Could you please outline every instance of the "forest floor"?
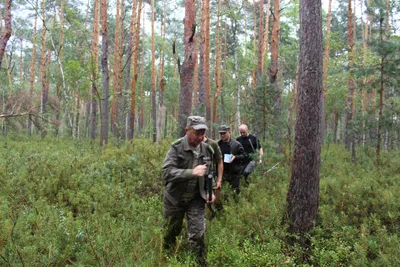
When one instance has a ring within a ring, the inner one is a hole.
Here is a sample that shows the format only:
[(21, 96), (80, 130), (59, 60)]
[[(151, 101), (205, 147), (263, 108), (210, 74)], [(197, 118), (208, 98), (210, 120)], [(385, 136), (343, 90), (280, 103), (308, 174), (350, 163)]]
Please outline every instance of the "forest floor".
[[(67, 265), (90, 266), (194, 266), (194, 257), (187, 252), (188, 246), (184, 230), (179, 238), (173, 255), (166, 257), (162, 251), (162, 191), (161, 166), (172, 139), (154, 145), (150, 140), (137, 139), (132, 143), (113, 143), (101, 150), (89, 141), (77, 141), (66, 139), (14, 136), (0, 139), (0, 266), (63, 266)], [(250, 185), (244, 185), (238, 203), (228, 198), (225, 190), (224, 209), (214, 220), (207, 219), (207, 261), (209, 266), (400, 266), (400, 151), (385, 151), (382, 155), (382, 166), (376, 168), (374, 148), (364, 147), (357, 149), (357, 163), (351, 163), (351, 158), (342, 145), (329, 144), (323, 146), (320, 182), (319, 217), (312, 232), (302, 236), (288, 234), (283, 218), (290, 175), (290, 161), (266, 149), (265, 161), (252, 175)], [(279, 162), (277, 168), (267, 173), (269, 169)]]

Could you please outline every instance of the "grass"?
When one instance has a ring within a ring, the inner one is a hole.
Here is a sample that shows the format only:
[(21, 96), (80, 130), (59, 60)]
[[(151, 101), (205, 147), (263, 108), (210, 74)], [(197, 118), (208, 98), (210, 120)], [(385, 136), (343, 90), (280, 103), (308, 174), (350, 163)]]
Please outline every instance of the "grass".
[[(0, 266), (63, 266), (67, 265), (86, 266), (194, 266), (194, 258), (187, 252), (186, 233), (179, 238), (177, 251), (171, 257), (165, 257), (162, 252), (162, 193), (161, 164), (172, 140), (167, 140), (155, 145), (150, 140), (138, 139), (131, 143), (115, 143), (102, 150), (88, 141), (75, 141), (68, 139), (43, 139), (14, 136), (0, 140)], [(265, 165), (259, 167), (253, 175), (251, 184), (244, 187), (238, 203), (231, 201), (225, 204), (224, 212), (212, 221), (207, 221), (208, 262), (210, 266), (400, 266), (400, 211), (398, 201), (400, 197), (400, 153), (396, 151), (385, 152), (382, 156), (383, 166), (378, 170), (374, 164), (374, 152), (365, 148), (359, 150), (357, 163), (352, 165), (349, 154), (340, 145), (331, 145), (323, 149), (320, 188), (319, 212), (320, 220), (308, 237), (311, 242), (309, 250), (286, 241), (290, 238), (301, 238), (289, 234), (282, 223), (290, 174), (287, 164), (279, 156), (267, 153)], [(282, 162), (275, 171), (262, 176), (265, 171), (275, 164), (277, 159)]]

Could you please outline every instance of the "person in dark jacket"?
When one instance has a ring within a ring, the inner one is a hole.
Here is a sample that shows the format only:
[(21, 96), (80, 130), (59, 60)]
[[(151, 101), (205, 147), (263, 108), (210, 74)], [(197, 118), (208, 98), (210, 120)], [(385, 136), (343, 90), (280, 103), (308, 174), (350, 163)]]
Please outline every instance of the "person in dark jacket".
[(213, 163), (212, 161), (214, 152), (212, 147), (203, 142), (207, 126), (203, 117), (195, 116), (190, 116), (187, 121), (187, 125), (185, 129), (186, 133), (184, 137), (177, 140), (172, 144), (165, 158), (162, 168), (162, 174), (165, 186), (164, 197), (164, 230), (163, 245), (165, 252), (169, 253), (176, 242), (176, 238), (181, 232), (184, 218), (186, 217), (188, 239), (192, 249), (196, 253), (197, 259), (200, 265), (204, 265), (206, 256), (205, 243), (205, 202), (212, 203), (216, 200), (213, 192), (211, 200), (209, 200), (206, 188), (205, 177), (209, 171)]
[(248, 177), (254, 170), (257, 165), (262, 163), (263, 149), (258, 138), (251, 134), (249, 134), (247, 125), (243, 124), (239, 126), (240, 138), (239, 136), (236, 140), (241, 143), (248, 156), (243, 162), (244, 166), (243, 175), (248, 184)]
[(229, 125), (221, 125), (219, 128), (220, 140), (217, 142), (220, 148), (223, 156), (224, 166), (223, 177), (223, 181), (229, 183), (234, 190), (235, 190), (236, 194), (240, 194), (240, 177), (243, 167), (242, 162), (248, 157), (242, 145), (237, 141), (231, 137), (231, 133)]

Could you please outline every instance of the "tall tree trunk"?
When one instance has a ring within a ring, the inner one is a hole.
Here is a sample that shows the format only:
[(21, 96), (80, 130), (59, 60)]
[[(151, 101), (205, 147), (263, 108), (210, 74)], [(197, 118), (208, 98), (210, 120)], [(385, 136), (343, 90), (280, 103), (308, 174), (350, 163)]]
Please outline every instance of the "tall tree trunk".
[[(253, 0), (253, 8), (254, 6), (253, 12), (253, 16), (254, 20), (253, 25), (253, 48), (255, 55), (256, 58), (257, 56), (256, 52), (257, 50), (257, 45), (256, 39), (257, 41), (257, 24), (256, 7), (257, 7), (256, 2), (257, 1)], [(258, 66), (254, 65), (252, 75), (252, 87), (254, 93), (257, 83), (257, 67)], [(252, 102), (255, 102), (255, 99), (252, 99)]]
[[(352, 131), (352, 123), (354, 114), (354, 97), (355, 89), (354, 78), (354, 74), (350, 71), (348, 79), (348, 95), (346, 101), (346, 117), (345, 140), (345, 146), (348, 151), (352, 150), (352, 161), (355, 162), (355, 146), (354, 137)], [(354, 45), (353, 40), (354, 42), (353, 35), (353, 22), (352, 15), (353, 17), (352, 8), (352, 0), (348, 0), (348, 60), (348, 64), (350, 68), (354, 65), (354, 50), (353, 52)]]
[(264, 73), (266, 68), (265, 65), (266, 64), (265, 60), (266, 56), (268, 53), (269, 32), (269, 22), (270, 4), (271, 0), (267, 0), (267, 7), (265, 15), (265, 23), (264, 36), (262, 54), (262, 71), (264, 75)]
[(23, 74), (23, 36), (21, 35), (19, 39), (20, 41), (20, 49), (19, 66), (19, 82), (21, 86), (26, 87), (23, 84), (24, 79)]
[(257, 76), (258, 76), (260, 80), (262, 80), (263, 66), (263, 56), (264, 38), (263, 36), (264, 32), (264, 24), (263, 26), (264, 20), (264, 12), (263, 8), (264, 4), (264, 1), (259, 1), (259, 24), (258, 47), (258, 59)]
[(201, 68), (199, 90), (199, 106), (198, 110), (200, 115), (205, 116), (207, 122), (210, 123), (211, 119), (211, 115), (210, 88), (210, 52), (210, 42), (209, 38), (210, 34), (210, 0), (203, 0), (202, 3), (201, 35), (200, 52), (200, 64)]
[[(213, 108), (212, 117), (213, 115), (212, 123), (213, 127), (216, 125), (217, 121), (217, 103), (221, 90), (221, 61), (222, 47), (222, 43), (220, 33), (220, 16), (221, 0), (218, 0), (217, 16), (217, 20), (215, 38), (216, 48), (215, 57), (216, 55), (215, 64), (215, 79), (214, 77), (216, 87), (213, 104)], [(216, 137), (215, 132), (216, 134), (216, 130), (217, 129), (213, 128), (212, 135), (213, 139), (217, 138)]]
[[(330, 57), (329, 54), (330, 47), (331, 29), (332, 12), (331, 9), (332, 0), (329, 0), (328, 5), (327, 27), (326, 33), (326, 37), (324, 55), (323, 77), (323, 106), (321, 112), (322, 112), (322, 116), (324, 119), (325, 105), (326, 101), (327, 85), (328, 70)], [(325, 126), (326, 122), (322, 119), (321, 137), (323, 141), (324, 137), (324, 133), (326, 128)]]
[[(276, 130), (273, 134), (276, 145), (276, 152), (281, 154), (282, 150), (281, 143), (282, 130), (280, 126), (281, 124), (281, 93), (278, 85), (276, 82), (278, 76), (279, 66), (279, 46), (280, 24), (280, 1), (278, 0), (274, 2), (273, 24), (271, 37), (271, 67), (269, 75), (269, 80), (271, 84), (273, 103), (273, 120), (274, 120), (273, 124)], [(265, 121), (264, 119), (263, 126), (265, 130), (266, 128)]]
[[(36, 0), (35, 2), (34, 23), (33, 33), (32, 48), (32, 55), (30, 69), (30, 89), (29, 94), (30, 98), (29, 100), (30, 104), (30, 108), (32, 108), (33, 104), (33, 100), (32, 102), (34, 92), (35, 72), (36, 51), (37, 28), (38, 1)], [(32, 117), (33, 116), (29, 115), (28, 120), (28, 134), (31, 135), (33, 130)]]
[(112, 106), (111, 129), (112, 132), (116, 138), (121, 138), (121, 113), (122, 87), (122, 65), (123, 51), (124, 29), (123, 22), (124, 4), (123, 0), (117, 0), (116, 5), (115, 31), (114, 44), (114, 60), (113, 83), (113, 91)]
[(107, 11), (108, 5), (107, 0), (101, 0), (101, 20), (102, 52), (101, 62), (102, 70), (102, 85), (101, 108), (101, 122), (100, 141), (100, 145), (102, 146), (108, 143), (108, 128), (109, 118), (108, 114), (109, 110), (108, 100), (109, 96), (109, 80), (108, 57), (108, 21), (107, 23), (108, 15), (108, 9)]
[(96, 135), (98, 116), (97, 112), (98, 106), (97, 100), (101, 98), (100, 97), (97, 87), (98, 71), (98, 62), (99, 50), (98, 46), (99, 42), (100, 13), (100, 0), (94, 0), (94, 13), (93, 26), (91, 46), (91, 98), (92, 96), (91, 103), (91, 125), (90, 136), (93, 141), (96, 137)]
[[(42, 91), (41, 108), (42, 116), (46, 118), (48, 99), (48, 95), (49, 91), (47, 85), (47, 81), (46, 72), (47, 68), (46, 59), (46, 55), (47, 51), (46, 46), (46, 40), (45, 11), (45, 2), (46, 1), (42, 0), (42, 31), (41, 38), (42, 36), (41, 45), (42, 49), (41, 54), (41, 66), (40, 70), (41, 74), (41, 81)], [(44, 127), (42, 133), (42, 137), (43, 139), (46, 135), (46, 127)]]
[(152, 58), (151, 63), (152, 61), (151, 68), (151, 95), (152, 111), (153, 133), (153, 142), (157, 142), (156, 119), (157, 108), (156, 99), (156, 80), (155, 59), (155, 31), (154, 26), (155, 22), (154, 19), (155, 13), (154, 0), (151, 0), (151, 32), (152, 36), (151, 43), (151, 50)]
[[(56, 118), (57, 121), (60, 121), (61, 117), (61, 90), (65, 91), (66, 90), (65, 85), (65, 81), (64, 74), (61, 62), (62, 62), (63, 58), (64, 39), (65, 37), (64, 30), (65, 18), (64, 14), (65, 8), (65, 2), (62, 0), (60, 2), (60, 29), (59, 42), (56, 53), (58, 60), (57, 58), (58, 66), (58, 74), (61, 78), (62, 76), (61, 83), (57, 81), (56, 99), (57, 103)], [(56, 137), (58, 135), (60, 130), (60, 126), (59, 127), (57, 123), (55, 133)], [(68, 101), (69, 100), (65, 99), (66, 105), (68, 105)]]
[[(164, 87), (166, 80), (165, 82), (164, 75), (164, 52), (162, 49), (160, 52), (160, 60), (159, 81), (159, 98), (158, 105), (157, 126), (157, 141), (161, 141), (162, 121), (163, 110), (164, 104)], [(161, 36), (165, 41), (166, 25), (166, 0), (163, 0), (163, 20), (161, 28)]]
[(287, 196), (287, 213), (291, 232), (298, 232), (303, 233), (309, 231), (317, 218), (318, 210), (319, 186), (321, 141), (320, 128), (321, 128), (322, 88), (322, 69), (323, 65), (322, 44), (322, 19), (321, 2), (318, 0), (305, 0), (300, 2), (300, 47), (299, 80), (297, 114), (295, 132), (295, 147), (293, 160), (292, 173), (289, 189)]
[(272, 32), (271, 49), (271, 67), (269, 77), (271, 83), (274, 84), (277, 77), (278, 70), (278, 65), (279, 43), (280, 21), (280, 1), (278, 0), (274, 2), (273, 24)]
[[(137, 9), (137, 4), (136, 0), (134, 0), (132, 4), (131, 17), (130, 26), (130, 30), (128, 42), (127, 55), (126, 67), (125, 80), (124, 95), (123, 106), (125, 107), (126, 103), (126, 99), (124, 98), (127, 98), (129, 94), (128, 93), (130, 90), (130, 86), (132, 59), (134, 57), (133, 52), (133, 47), (135, 40), (135, 32), (137, 29), (137, 12), (141, 12)], [(123, 126), (123, 131), (126, 133), (123, 133), (123, 138), (127, 138), (132, 141), (133, 135), (130, 134), (130, 130), (129, 130), (124, 127)], [(130, 124), (130, 111), (127, 116), (129, 119), (129, 126)], [(133, 122), (134, 124), (134, 119)]]
[[(380, 75), (380, 80), (379, 101), (379, 110), (378, 117), (377, 138), (376, 154), (377, 160), (377, 166), (381, 165), (380, 153), (381, 155), (381, 132), (382, 128), (383, 108), (384, 89), (385, 67), (385, 56), (383, 55), (381, 56)], [(380, 18), (380, 43), (382, 46), (383, 42), (383, 18)]]
[(179, 136), (184, 136), (185, 134), (184, 127), (185, 129), (187, 117), (190, 116), (192, 103), (192, 92), (195, 61), (196, 54), (195, 53), (196, 41), (195, 37), (196, 23), (196, 15), (195, 0), (185, 0), (185, 7), (184, 30), (184, 40), (185, 50), (184, 57), (185, 55), (184, 61), (179, 71), (180, 75), (180, 94), (179, 115), (178, 126)]
[(12, 28), (11, 9), (11, 0), (4, 0), (4, 16), (5, 26), (3, 30), (1, 31), (0, 36), (0, 69), (3, 57), (5, 53), (7, 43), (11, 35)]
[[(145, 17), (143, 14), (143, 28), (142, 33), (143, 31), (142, 45), (143, 49), (142, 53), (141, 62), (142, 65), (140, 77), (141, 82), (140, 85), (140, 94), (139, 113), (139, 118), (138, 122), (139, 126), (139, 131), (141, 134), (144, 126), (144, 94), (143, 92), (145, 67), (145, 21)], [(144, 7), (143, 5), (143, 12), (145, 15)], [(138, 31), (140, 32), (140, 27), (138, 27)]]
[[(134, 133), (134, 128), (136, 109), (136, 91), (137, 83), (139, 72), (139, 61), (138, 63), (139, 55), (140, 29), (140, 24), (142, 8), (142, 0), (140, 0), (137, 9), (132, 6), (132, 18), (131, 18), (133, 25), (131, 31), (133, 32), (132, 36), (133, 40), (132, 55), (132, 60), (131, 64), (133, 65), (133, 76), (131, 80), (130, 90), (131, 92), (131, 101), (129, 121), (129, 126), (128, 139), (133, 141)], [(144, 69), (144, 62), (142, 59), (142, 65)], [(143, 101), (142, 98), (142, 93), (141, 96), (141, 101)], [(139, 121), (139, 128), (140, 126), (140, 119)], [(143, 19), (144, 22), (144, 16)]]

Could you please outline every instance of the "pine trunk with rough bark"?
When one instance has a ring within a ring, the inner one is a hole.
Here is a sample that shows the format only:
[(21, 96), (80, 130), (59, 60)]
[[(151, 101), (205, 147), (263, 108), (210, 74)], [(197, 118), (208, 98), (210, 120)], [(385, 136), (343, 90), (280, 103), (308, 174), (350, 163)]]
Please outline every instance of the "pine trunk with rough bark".
[(193, 85), (194, 71), (196, 56), (195, 52), (196, 42), (195, 34), (196, 32), (196, 9), (194, 0), (185, 0), (184, 34), (184, 42), (185, 48), (184, 57), (184, 61), (181, 67), (179, 68), (180, 80), (179, 116), (178, 123), (178, 136), (185, 136), (186, 119), (190, 116), (191, 112), (192, 102), (192, 91)]
[(0, 67), (1, 69), (2, 60), (5, 53), (6, 47), (8, 41), (11, 36), (12, 28), (11, 9), (11, 0), (4, 0), (4, 9), (3, 7), (4, 13), (4, 18), (5, 26), (0, 35)]
[(321, 127), (322, 91), (323, 62), (322, 45), (322, 14), (321, 1), (317, 0), (305, 0), (300, 2), (300, 46), (299, 81), (297, 111), (295, 131), (295, 144), (291, 179), (287, 196), (287, 214), (289, 222), (289, 229), (291, 232), (304, 233), (312, 229), (317, 218), (318, 212), (318, 203), (319, 193), (321, 138), (320, 131)]

